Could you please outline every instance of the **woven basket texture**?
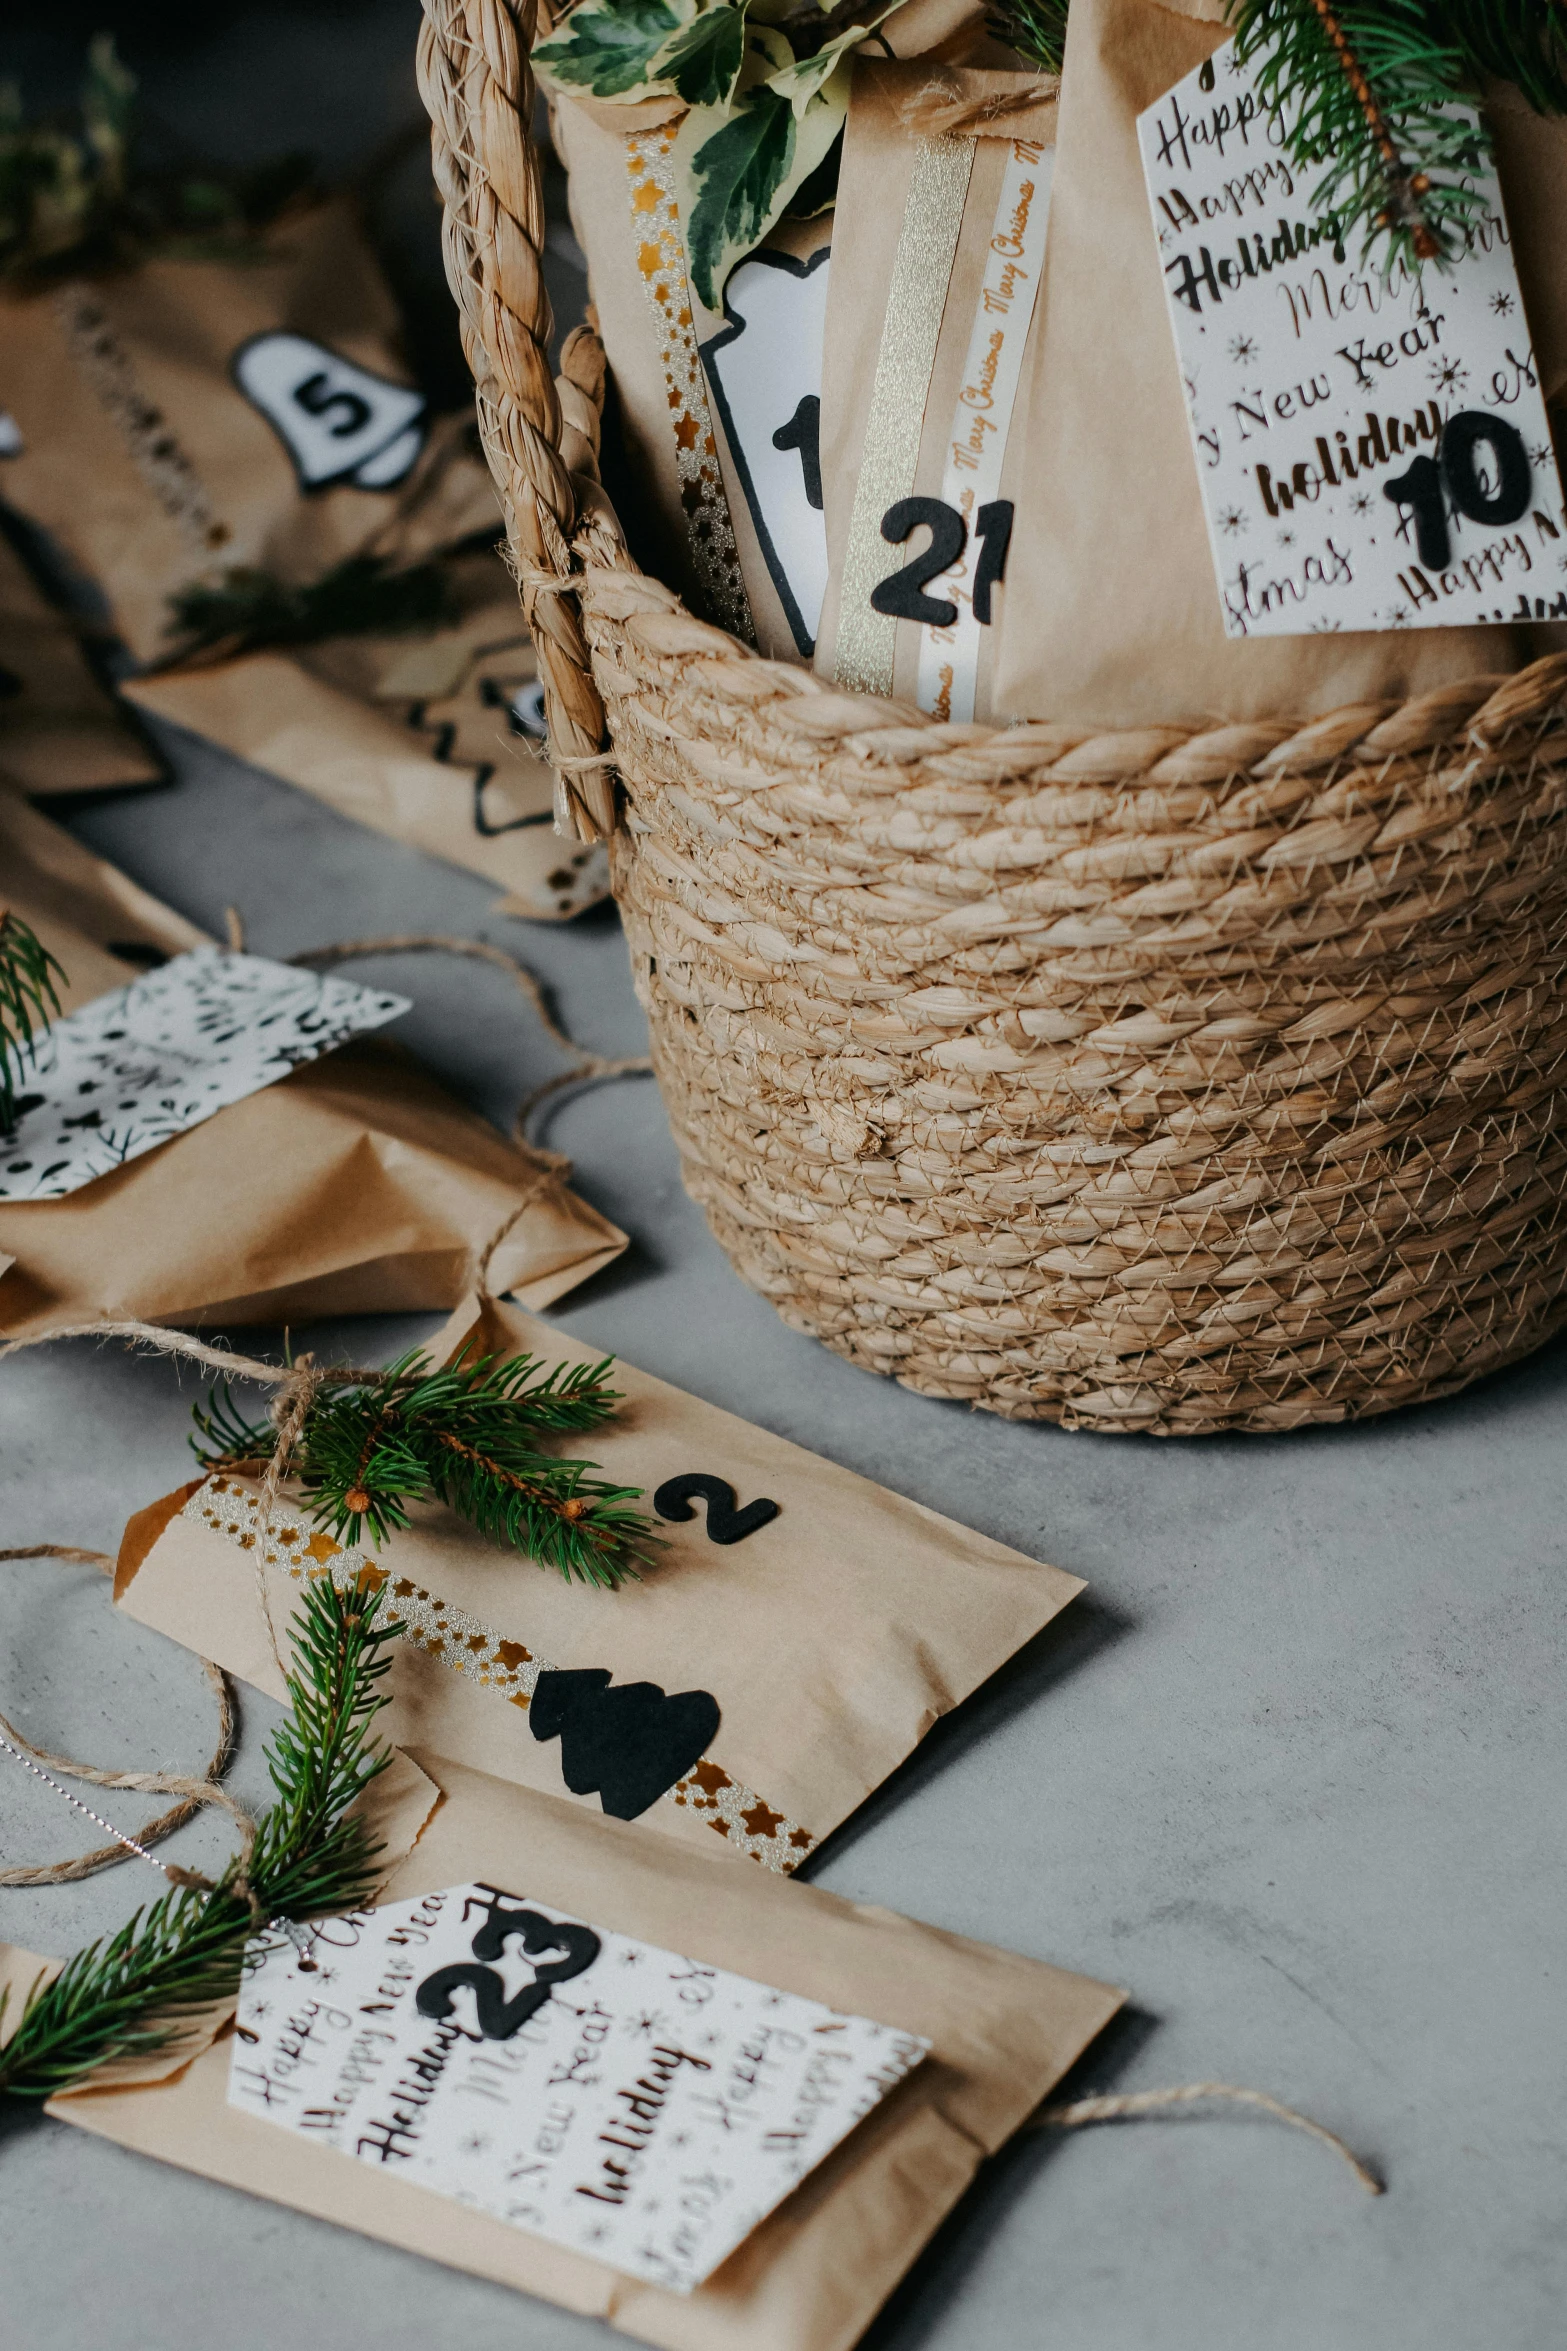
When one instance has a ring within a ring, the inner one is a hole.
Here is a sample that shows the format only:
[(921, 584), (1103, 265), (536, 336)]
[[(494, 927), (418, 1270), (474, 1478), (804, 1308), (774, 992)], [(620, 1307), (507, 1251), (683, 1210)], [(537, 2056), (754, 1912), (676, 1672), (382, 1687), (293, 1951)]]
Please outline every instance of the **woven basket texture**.
[(579, 333), (550, 383), (527, 48), (532, 14), (503, 0), (426, 0), (420, 76), (433, 119), (451, 272), (540, 663), (565, 806), (580, 830), (606, 832), (657, 1071), (689, 1187), (735, 1266), (787, 1320), (868, 1369), (1007, 1415), (1111, 1431), (1273, 1430), (1362, 1416), (1445, 1394), (1534, 1348), (1567, 1320), (1567, 1144), (1562, 1097), (1567, 1026), (1567, 656), (1402, 705), (1361, 705), (1309, 723), (1126, 731), (945, 725), (753, 655), (634, 567), (593, 475), (603, 354)]

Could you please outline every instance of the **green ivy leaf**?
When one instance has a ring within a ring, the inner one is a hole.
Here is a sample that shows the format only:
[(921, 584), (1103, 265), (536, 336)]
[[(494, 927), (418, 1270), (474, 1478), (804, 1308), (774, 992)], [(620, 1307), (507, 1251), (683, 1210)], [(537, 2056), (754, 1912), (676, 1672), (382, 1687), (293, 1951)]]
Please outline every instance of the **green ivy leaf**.
[(770, 84), (784, 68), (775, 64), (774, 76), (743, 89), (723, 122), (692, 112), (677, 142), (674, 161), (692, 285), (697, 298), (710, 312), (719, 313), (724, 285), (732, 269), (761, 243), (796, 191), (821, 163), (846, 120), (850, 74), (846, 59), (834, 69), (824, 87), (808, 98), (799, 117), (790, 97)]
[(768, 76), (768, 87), (789, 99), (797, 119), (803, 118), (810, 103), (838, 69), (850, 51), (859, 46), (896, 7), (902, 5), (902, 0), (888, 0), (888, 4), (870, 13), (867, 19), (845, 28), (810, 56), (791, 62)]
[(584, 89), (601, 100), (637, 102), (661, 86), (660, 59), (670, 43), (686, 29), (696, 12), (696, 0), (584, 0), (557, 31), (534, 48), (531, 61), (544, 79), (560, 87)]
[(660, 74), (690, 106), (703, 109), (728, 108), (746, 55), (746, 26), (744, 6), (722, 4), (705, 9), (667, 48), (659, 64)]

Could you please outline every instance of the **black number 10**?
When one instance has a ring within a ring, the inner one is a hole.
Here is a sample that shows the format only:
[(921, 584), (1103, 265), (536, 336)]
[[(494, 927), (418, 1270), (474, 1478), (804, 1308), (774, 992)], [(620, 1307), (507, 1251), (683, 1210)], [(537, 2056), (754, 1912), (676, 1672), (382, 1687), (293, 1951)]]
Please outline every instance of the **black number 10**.
[[(1512, 424), (1479, 410), (1455, 414), (1443, 428), (1437, 459), (1423, 455), (1416, 458), (1404, 473), (1382, 485), (1385, 498), (1413, 512), (1419, 561), (1435, 571), (1445, 570), (1453, 560), (1448, 503), (1469, 520), (1497, 528), (1518, 521), (1528, 509), (1531, 485), (1530, 465), (1523, 438)], [(1490, 488), (1480, 474), (1475, 451), (1483, 441), (1493, 455), (1497, 483)]]
[[(955, 603), (925, 594), (926, 583), (950, 570), (964, 552), (969, 532), (964, 517), (945, 502), (926, 497), (907, 497), (890, 506), (883, 518), (880, 531), (889, 544), (902, 544), (922, 525), (931, 533), (925, 549), (879, 584), (869, 597), (872, 608), (881, 614), (948, 629), (959, 617)], [(1013, 501), (995, 501), (978, 508), (974, 529), (981, 546), (971, 594), (974, 617), (983, 626), (992, 622), (992, 590), (1002, 580), (1014, 513)]]

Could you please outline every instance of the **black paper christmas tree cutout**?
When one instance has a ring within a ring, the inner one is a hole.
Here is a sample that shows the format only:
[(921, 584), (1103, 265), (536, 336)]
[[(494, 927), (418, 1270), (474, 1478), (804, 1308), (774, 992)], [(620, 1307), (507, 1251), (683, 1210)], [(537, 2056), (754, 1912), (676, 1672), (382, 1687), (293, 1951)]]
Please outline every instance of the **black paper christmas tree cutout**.
[(542, 1741), (560, 1736), (562, 1773), (566, 1786), (577, 1795), (599, 1792), (604, 1813), (629, 1821), (645, 1811), (697, 1763), (715, 1738), (721, 1719), (717, 1701), (700, 1689), (668, 1694), (652, 1682), (636, 1682), (612, 1688), (609, 1669), (575, 1669), (541, 1672), (530, 1701), (529, 1720), (535, 1737)]

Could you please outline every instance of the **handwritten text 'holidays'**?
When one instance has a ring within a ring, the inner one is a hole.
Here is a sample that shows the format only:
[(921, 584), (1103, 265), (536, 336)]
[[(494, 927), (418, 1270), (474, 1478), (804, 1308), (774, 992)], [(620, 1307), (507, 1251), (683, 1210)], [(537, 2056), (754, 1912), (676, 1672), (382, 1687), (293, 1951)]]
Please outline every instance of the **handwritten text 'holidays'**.
[(624, 2162), (609, 2154), (601, 2158), (601, 2175), (598, 2184), (577, 2186), (577, 2195), (618, 2206), (626, 2199), (669, 2096), (671, 2084), (686, 2065), (701, 2073), (711, 2071), (709, 2061), (659, 2043), (654, 2048), (645, 2073), (628, 2089), (617, 2090), (616, 2098), (626, 2111), (614, 2119), (614, 2128), (599, 2132), (598, 2144), (620, 2151)]
[(355, 2144), (359, 2157), (383, 2163), (410, 2159), (415, 2152), (427, 2108), (448, 2065), (454, 2048), (470, 2039), (461, 2025), (454, 2022), (439, 2026), (426, 2046), (403, 2063), (400, 2078), (389, 2095), (389, 2114), (373, 2118)]

